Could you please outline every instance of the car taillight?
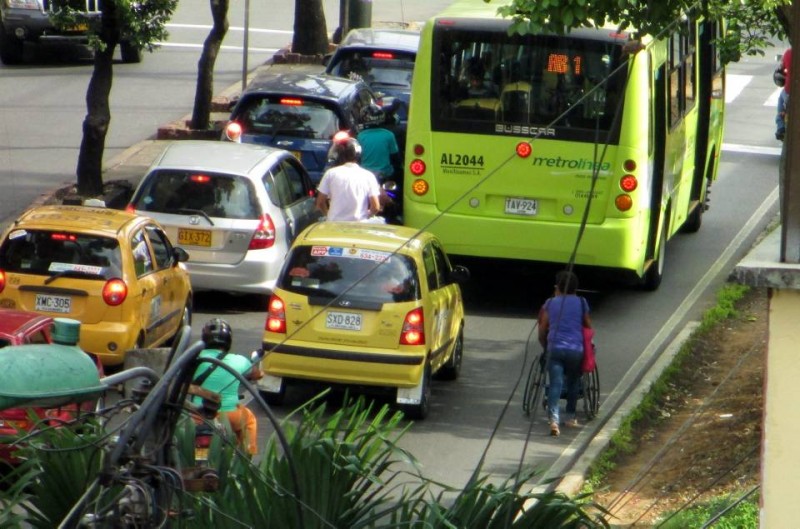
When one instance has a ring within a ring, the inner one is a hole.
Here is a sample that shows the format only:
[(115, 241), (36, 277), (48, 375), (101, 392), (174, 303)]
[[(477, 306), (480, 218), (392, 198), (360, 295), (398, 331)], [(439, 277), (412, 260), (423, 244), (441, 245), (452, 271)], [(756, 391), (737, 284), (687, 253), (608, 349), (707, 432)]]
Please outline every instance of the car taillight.
[(127, 296), (128, 290), (126, 283), (122, 279), (117, 278), (106, 281), (102, 291), (102, 297), (105, 303), (110, 306), (117, 306), (124, 302)]
[(241, 142), (241, 138), (243, 131), (242, 126), (238, 122), (232, 121), (225, 128), (225, 134), (227, 139), (234, 142)]
[(125, 211), (129, 213), (134, 214), (136, 213), (134, 205), (130, 204), (125, 207)]
[(406, 316), (403, 325), (400, 340), (401, 345), (425, 345), (424, 320), (423, 309), (420, 307), (409, 312)]
[(0, 270), (0, 291), (1, 293), (4, 289), (6, 282), (6, 274), (4, 270)]
[(273, 246), (275, 242), (275, 229), (274, 224), (271, 218), (268, 214), (263, 214), (260, 219), (260, 222), (253, 235), (249, 245), (249, 250), (267, 249)]
[(286, 328), (285, 305), (281, 298), (273, 294), (270, 297), (268, 304), (268, 313), (265, 325), (265, 330), (276, 333), (286, 333)]

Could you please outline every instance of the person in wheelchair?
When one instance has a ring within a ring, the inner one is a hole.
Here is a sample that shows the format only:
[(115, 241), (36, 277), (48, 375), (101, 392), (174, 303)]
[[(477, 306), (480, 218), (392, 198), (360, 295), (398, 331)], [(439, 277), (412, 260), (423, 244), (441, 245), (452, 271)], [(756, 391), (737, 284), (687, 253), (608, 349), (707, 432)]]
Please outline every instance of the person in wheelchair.
[(570, 271), (562, 271), (557, 274), (554, 295), (545, 302), (539, 313), (538, 338), (545, 351), (544, 355), (549, 381), (547, 392), (547, 408), (551, 436), (560, 435), (559, 423), (559, 406), (562, 393), (562, 389), (566, 389), (566, 426), (578, 427), (576, 410), (582, 375), (581, 365), (584, 353), (583, 340), (583, 327), (591, 327), (590, 309), (585, 298), (577, 295), (578, 277)]

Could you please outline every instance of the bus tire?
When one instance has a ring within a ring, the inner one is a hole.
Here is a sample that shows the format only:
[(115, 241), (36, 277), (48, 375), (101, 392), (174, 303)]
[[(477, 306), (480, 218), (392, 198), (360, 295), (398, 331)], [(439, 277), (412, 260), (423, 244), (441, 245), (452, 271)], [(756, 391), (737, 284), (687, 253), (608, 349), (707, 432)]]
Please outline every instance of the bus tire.
[(664, 217), (662, 227), (660, 231), (660, 235), (656, 252), (656, 258), (651, 264), (643, 276), (641, 283), (642, 289), (648, 291), (654, 291), (658, 289), (661, 283), (663, 276), (666, 252), (667, 232), (667, 223), (668, 219)]
[(694, 210), (688, 216), (681, 229), (683, 233), (697, 233), (701, 227), (703, 214), (707, 208), (708, 194), (710, 190), (710, 181), (706, 176), (703, 183), (705, 187), (704, 192), (701, 196)]

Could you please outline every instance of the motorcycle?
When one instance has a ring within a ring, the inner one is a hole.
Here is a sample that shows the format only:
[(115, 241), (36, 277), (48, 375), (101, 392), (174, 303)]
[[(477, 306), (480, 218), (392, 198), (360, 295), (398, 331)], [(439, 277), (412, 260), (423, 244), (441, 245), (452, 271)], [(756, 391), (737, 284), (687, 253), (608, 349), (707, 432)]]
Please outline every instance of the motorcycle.
[(402, 188), (398, 183), (392, 180), (387, 180), (381, 184), (381, 193), (380, 200), (382, 208), (382, 215), (388, 224), (403, 225), (403, 221), (402, 216), (403, 212), (402, 207)]

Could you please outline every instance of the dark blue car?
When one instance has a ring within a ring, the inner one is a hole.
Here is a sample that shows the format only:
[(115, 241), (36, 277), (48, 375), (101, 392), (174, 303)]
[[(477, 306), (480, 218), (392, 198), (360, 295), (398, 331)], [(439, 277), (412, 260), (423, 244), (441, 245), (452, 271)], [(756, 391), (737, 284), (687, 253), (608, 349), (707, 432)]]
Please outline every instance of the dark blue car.
[(364, 81), (347, 79), (321, 74), (296, 73), (292, 72), (259, 76), (252, 80), (234, 107), (224, 135), (224, 139), (245, 143), (253, 143), (272, 146), (290, 151), (301, 161), (315, 185), (319, 182), (327, 164), (327, 155), (333, 135), (340, 130), (346, 130), (353, 135), (357, 134), (361, 109), (365, 106), (378, 103), (376, 96)]
[(407, 119), (407, 112), (411, 89), (414, 64), (418, 48), (420, 35), (418, 31), (403, 29), (375, 28), (357, 28), (347, 34), (334, 53), (327, 61), (326, 73), (346, 78), (360, 77), (382, 98), (384, 107), (389, 107), (393, 102), (397, 117), (404, 123)]

